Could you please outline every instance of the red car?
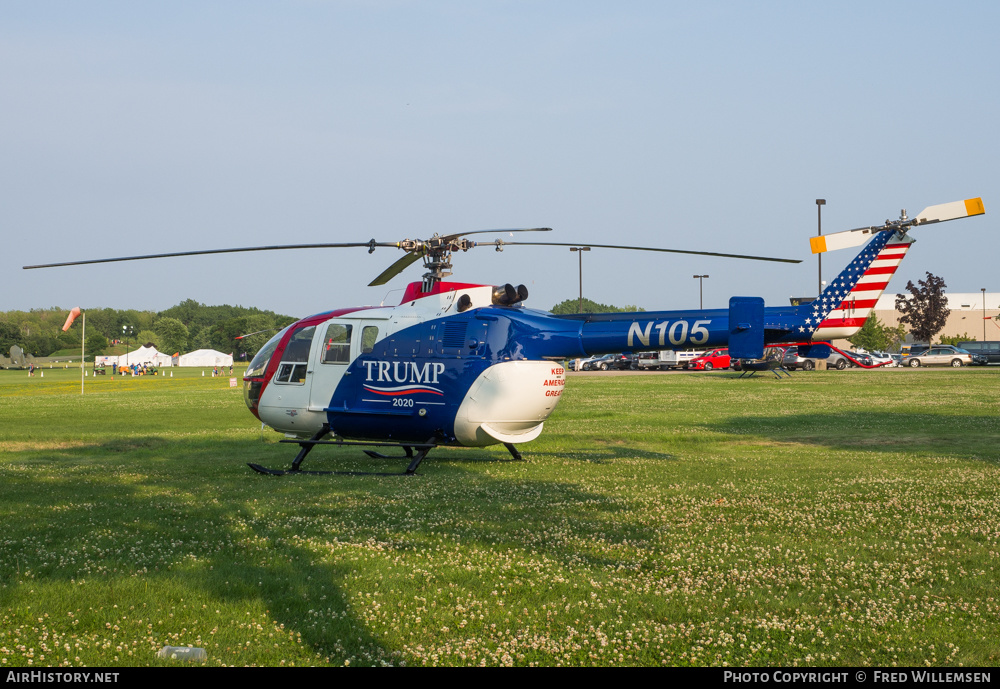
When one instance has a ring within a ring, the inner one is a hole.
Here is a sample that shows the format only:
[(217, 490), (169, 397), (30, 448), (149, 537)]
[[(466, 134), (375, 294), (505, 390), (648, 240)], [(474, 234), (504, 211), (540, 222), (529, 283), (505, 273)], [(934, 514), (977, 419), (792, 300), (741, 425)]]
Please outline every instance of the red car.
[(730, 367), (730, 358), (727, 347), (710, 351), (703, 355), (688, 361), (684, 368), (691, 370), (702, 370), (725, 369)]

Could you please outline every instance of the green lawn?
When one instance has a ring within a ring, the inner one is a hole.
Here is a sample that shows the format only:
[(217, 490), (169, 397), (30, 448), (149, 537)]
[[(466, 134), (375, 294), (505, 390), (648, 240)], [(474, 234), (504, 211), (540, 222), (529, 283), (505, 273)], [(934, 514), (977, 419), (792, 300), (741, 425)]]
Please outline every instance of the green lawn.
[[(145, 378), (88, 377), (81, 396), (79, 369), (42, 369), (44, 376), (0, 370), (0, 665), (154, 665), (164, 644), (205, 647), (209, 665), (480, 665), (997, 665), (1000, 618), (997, 591), (1000, 533), (998, 369), (817, 372), (739, 380), (730, 372), (625, 376), (571, 374), (561, 403), (540, 439), (521, 448), (527, 461), (513, 461), (504, 449), (432, 451), (417, 477), (256, 475), (245, 462), (284, 468), (298, 449), (259, 427), (228, 380), (190, 371)], [(303, 468), (402, 471), (406, 462), (372, 462), (356, 450), (319, 447)]]

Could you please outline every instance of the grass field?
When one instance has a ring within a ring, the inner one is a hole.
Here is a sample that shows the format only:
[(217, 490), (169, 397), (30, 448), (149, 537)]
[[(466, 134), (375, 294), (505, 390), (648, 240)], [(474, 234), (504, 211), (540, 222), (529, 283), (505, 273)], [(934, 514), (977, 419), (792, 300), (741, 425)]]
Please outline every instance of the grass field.
[[(527, 461), (513, 461), (504, 449), (433, 451), (416, 477), (256, 475), (246, 461), (284, 468), (296, 451), (256, 423), (229, 382), (186, 371), (169, 378), (89, 379), (82, 397), (78, 369), (45, 369), (45, 378), (0, 370), (0, 667), (64, 665), (157, 665), (156, 651), (167, 644), (205, 647), (209, 665), (531, 665), (997, 665), (1000, 618), (997, 587), (1000, 546), (999, 369), (803, 372), (781, 381), (766, 377), (738, 380), (729, 372), (619, 376), (571, 374), (562, 402), (540, 439), (521, 448)], [(402, 471), (404, 462), (375, 463), (355, 451), (320, 447), (303, 468)]]

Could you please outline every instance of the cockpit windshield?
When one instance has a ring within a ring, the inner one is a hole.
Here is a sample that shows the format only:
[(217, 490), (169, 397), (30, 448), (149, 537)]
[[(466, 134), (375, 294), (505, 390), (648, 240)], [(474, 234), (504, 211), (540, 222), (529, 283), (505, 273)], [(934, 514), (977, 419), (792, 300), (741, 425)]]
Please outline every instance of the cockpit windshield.
[(289, 326), (279, 332), (265, 344), (255, 356), (251, 362), (245, 374), (247, 378), (263, 376), (268, 362), (275, 351), (281, 339), (292, 326)]

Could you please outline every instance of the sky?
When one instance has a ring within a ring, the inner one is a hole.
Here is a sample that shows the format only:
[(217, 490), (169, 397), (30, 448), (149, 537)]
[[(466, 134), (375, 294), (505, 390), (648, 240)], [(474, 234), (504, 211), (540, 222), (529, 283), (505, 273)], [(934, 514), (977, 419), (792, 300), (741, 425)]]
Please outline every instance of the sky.
[[(998, 160), (1000, 4), (984, 2), (710, 2), (467, 1), (107, 2), (0, 2), (0, 311), (53, 307), (165, 309), (184, 300), (254, 306), (297, 317), (344, 306), (397, 303), (407, 282), (421, 279), (419, 262), (382, 288), (366, 285), (402, 254), (397, 248), (304, 250), (184, 258), (25, 271), (23, 265), (164, 252), (282, 244), (395, 241), (492, 228), (553, 227), (540, 241), (638, 245), (803, 259), (799, 265), (595, 249), (583, 256), (583, 295), (600, 303), (657, 309), (698, 308), (700, 274), (704, 274), (704, 307), (724, 308), (732, 295), (762, 296), (770, 306), (816, 292), (818, 276), (808, 239), (817, 233), (817, 198), (824, 198), (823, 233), (876, 224), (926, 206), (981, 196), (987, 215), (916, 230), (917, 243), (887, 289), (897, 293), (930, 270), (956, 292), (1000, 291), (994, 235), (1000, 213)], [(579, 256), (562, 247), (478, 248), (455, 257), (454, 281), (528, 286), (528, 306), (544, 309), (579, 295)], [(832, 279), (857, 253), (847, 250), (824, 255), (824, 279)]]

